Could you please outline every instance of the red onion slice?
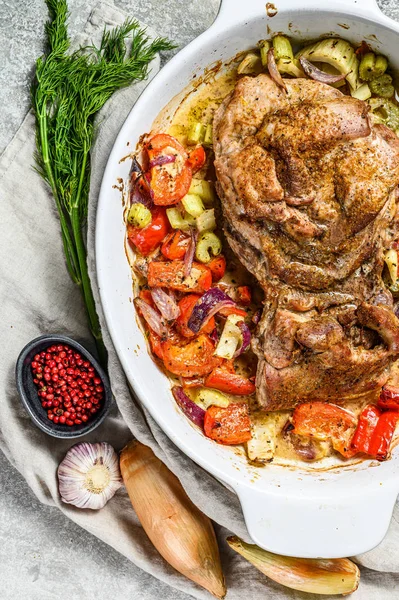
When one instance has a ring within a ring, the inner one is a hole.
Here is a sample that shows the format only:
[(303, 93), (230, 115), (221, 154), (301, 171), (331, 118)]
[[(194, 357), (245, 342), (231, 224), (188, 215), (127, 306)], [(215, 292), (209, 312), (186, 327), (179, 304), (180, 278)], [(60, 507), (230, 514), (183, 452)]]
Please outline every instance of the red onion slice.
[(233, 356), (233, 358), (236, 358), (245, 352), (248, 348), (250, 344), (251, 340), (251, 334), (249, 329), (247, 325), (244, 321), (241, 321), (237, 323), (237, 327), (241, 330), (242, 336), (242, 342), (240, 346), (236, 351)]
[(141, 174), (136, 180), (136, 181), (131, 183), (131, 187), (130, 200), (131, 204), (141, 203), (148, 208), (152, 208), (153, 204), (153, 192), (149, 184), (145, 175)]
[(173, 395), (177, 403), (183, 412), (191, 421), (202, 429), (203, 429), (204, 425), (205, 410), (193, 402), (185, 393), (181, 387), (175, 386), (172, 389)]
[(277, 85), (281, 87), (286, 91), (287, 91), (286, 85), (279, 71), (278, 70), (274, 54), (274, 48), (270, 48), (267, 54), (267, 64), (270, 76)]
[(259, 309), (253, 314), (252, 321), (256, 326), (258, 324), (261, 318), (262, 311), (260, 310), (262, 309)]
[(191, 228), (190, 231), (190, 239), (189, 243), (184, 259), (184, 276), (187, 277), (190, 275), (194, 258), (197, 240), (198, 236), (198, 232)]
[(176, 319), (180, 314), (180, 309), (175, 300), (162, 289), (160, 288), (154, 288), (151, 290), (151, 294), (154, 301), (161, 314), (166, 320), (171, 321)]
[(219, 311), (223, 308), (228, 307), (236, 306), (236, 303), (226, 294), (221, 290), (219, 288), (213, 287), (203, 294), (196, 304), (188, 321), (188, 326), (194, 333), (198, 333), (203, 326)]
[(151, 169), (155, 167), (156, 166), (161, 166), (167, 164), (172, 163), (176, 161), (176, 155), (159, 155), (151, 160), (149, 163), (149, 169)]
[(143, 317), (151, 329), (161, 337), (164, 338), (168, 337), (169, 332), (168, 328), (160, 314), (152, 307), (148, 304), (141, 298), (135, 298), (134, 302), (136, 309), (138, 308), (141, 312)]
[(299, 60), (303, 69), (308, 76), (314, 80), (327, 84), (333, 84), (343, 80), (346, 78), (347, 74), (334, 75), (326, 73), (315, 66), (308, 60), (304, 57), (300, 57)]

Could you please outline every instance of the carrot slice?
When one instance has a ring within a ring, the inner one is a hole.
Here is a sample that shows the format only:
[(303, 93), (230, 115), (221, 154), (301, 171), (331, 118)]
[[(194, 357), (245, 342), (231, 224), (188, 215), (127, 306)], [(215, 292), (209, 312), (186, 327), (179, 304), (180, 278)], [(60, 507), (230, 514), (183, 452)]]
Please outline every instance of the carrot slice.
[(153, 261), (149, 263), (148, 272), (148, 283), (150, 287), (164, 287), (184, 292), (191, 292), (202, 293), (210, 288), (212, 284), (212, 276), (210, 270), (205, 266), (200, 263), (194, 262), (189, 276), (185, 278), (184, 271), (184, 262), (180, 260), (176, 260), (168, 262)]
[(213, 342), (206, 334), (201, 334), (195, 339), (183, 345), (176, 345), (170, 339), (162, 343), (162, 349), (165, 367), (173, 373), (180, 376), (189, 377), (200, 376), (208, 374), (212, 369), (221, 364), (222, 359), (213, 355), (215, 348)]
[(230, 445), (235, 445), (245, 443), (251, 439), (251, 423), (247, 404), (243, 403), (231, 404), (226, 408), (214, 406), (209, 407), (205, 413), (204, 426), (205, 435), (221, 444)]
[(224, 256), (220, 255), (220, 256), (213, 258), (207, 265), (210, 269), (212, 273), (212, 277), (214, 282), (218, 281), (224, 276), (226, 269), (226, 261)]
[(248, 379), (223, 366), (224, 367), (218, 367), (211, 372), (206, 379), (205, 382), (205, 387), (213, 388), (228, 394), (247, 396), (252, 394), (255, 392), (256, 388), (255, 384)]

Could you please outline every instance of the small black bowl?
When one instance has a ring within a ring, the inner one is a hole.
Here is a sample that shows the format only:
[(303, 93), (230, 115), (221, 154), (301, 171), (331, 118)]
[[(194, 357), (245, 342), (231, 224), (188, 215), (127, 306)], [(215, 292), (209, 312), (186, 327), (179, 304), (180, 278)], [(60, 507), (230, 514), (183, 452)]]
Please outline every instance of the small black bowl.
[[(105, 418), (112, 404), (112, 394), (109, 379), (97, 361), (86, 348), (71, 338), (60, 335), (43, 335), (31, 341), (24, 347), (19, 356), (16, 365), (16, 380), (17, 388), (24, 406), (34, 423), (43, 431), (49, 435), (54, 437), (68, 439), (80, 437), (96, 429)], [(47, 417), (47, 411), (42, 407), (37, 388), (33, 381), (31, 363), (35, 355), (55, 344), (63, 344), (69, 346), (78, 352), (90, 362), (101, 379), (104, 389), (104, 399), (100, 409), (88, 422), (80, 425), (68, 426), (64, 424), (54, 423)]]

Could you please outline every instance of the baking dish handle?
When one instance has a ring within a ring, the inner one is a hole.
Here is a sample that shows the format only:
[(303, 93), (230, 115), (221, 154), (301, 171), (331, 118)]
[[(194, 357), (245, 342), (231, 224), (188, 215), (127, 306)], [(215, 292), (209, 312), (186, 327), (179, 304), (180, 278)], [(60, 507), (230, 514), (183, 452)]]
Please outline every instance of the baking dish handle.
[(236, 491), (240, 500), (249, 535), (255, 544), (273, 553), (304, 558), (338, 558), (358, 555), (373, 548), (381, 542), (387, 532), (398, 493), (397, 485), (391, 488), (389, 482), (387, 486), (346, 497), (336, 489), (333, 497), (304, 496), (301, 494), (288, 496), (279, 492), (274, 495), (270, 490), (264, 492), (251, 487), (237, 486)]
[(283, 11), (294, 10), (315, 10), (319, 11), (324, 9), (332, 11), (340, 9), (346, 13), (350, 13), (353, 9), (354, 14), (375, 17), (381, 17), (383, 14), (378, 5), (376, 0), (307, 0), (305, 7), (303, 0), (277, 0), (267, 3), (263, 0), (252, 0), (248, 3), (241, 0), (221, 0), (219, 12), (213, 25), (225, 27), (230, 24), (241, 22), (252, 17), (267, 16), (271, 19), (278, 14), (279, 10)]

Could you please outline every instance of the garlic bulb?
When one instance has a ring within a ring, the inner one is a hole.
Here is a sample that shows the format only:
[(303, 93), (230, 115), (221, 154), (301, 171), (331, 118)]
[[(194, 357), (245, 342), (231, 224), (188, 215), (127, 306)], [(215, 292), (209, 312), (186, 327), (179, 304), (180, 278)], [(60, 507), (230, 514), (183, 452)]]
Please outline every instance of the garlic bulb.
[(63, 502), (71, 504), (80, 508), (86, 508), (96, 510), (102, 508), (113, 496), (122, 484), (122, 480), (119, 468), (119, 462), (117, 454), (111, 445), (105, 442), (99, 443), (78, 443), (69, 450), (58, 468), (59, 491)]

